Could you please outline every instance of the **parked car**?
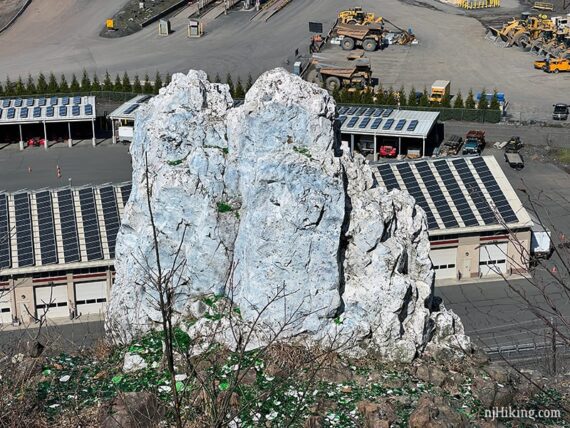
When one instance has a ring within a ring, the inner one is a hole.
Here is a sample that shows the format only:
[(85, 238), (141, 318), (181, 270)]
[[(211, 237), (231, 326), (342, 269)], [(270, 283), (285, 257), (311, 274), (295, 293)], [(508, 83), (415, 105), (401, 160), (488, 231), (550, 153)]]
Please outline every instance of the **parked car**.
[(569, 115), (569, 106), (566, 104), (559, 103), (554, 105), (553, 118), (553, 120), (567, 120)]
[(384, 146), (380, 146), (379, 153), (381, 157), (396, 157), (397, 153), (397, 151), (395, 147), (387, 145), (382, 145)]
[(44, 146), (46, 142), (44, 138), (34, 137), (30, 139), (29, 139), (27, 143), (27, 145), (28, 147), (33, 146), (39, 147), (40, 146)]
[(523, 146), (522, 142), (518, 136), (514, 136), (510, 138), (505, 147), (505, 152), (508, 153), (517, 153), (521, 150)]

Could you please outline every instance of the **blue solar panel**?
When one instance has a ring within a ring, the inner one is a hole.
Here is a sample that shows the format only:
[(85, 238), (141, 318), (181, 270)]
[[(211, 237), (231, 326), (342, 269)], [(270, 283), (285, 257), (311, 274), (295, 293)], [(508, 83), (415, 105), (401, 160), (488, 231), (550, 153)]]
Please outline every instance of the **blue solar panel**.
[(360, 116), (361, 114), (362, 116), (367, 109), (366, 107), (360, 107), (355, 114)]
[(43, 97), (38, 100), (38, 107), (39, 105), (41, 107), (46, 106), (46, 102), (47, 100)]
[(385, 130), (389, 130), (392, 126), (394, 122), (394, 119), (388, 119), (385, 124), (384, 124), (382, 129)]
[(353, 128), (357, 122), (360, 118), (361, 117), (355, 116), (357, 117), (352, 117), (349, 121), (347, 125), (348, 128)]
[(350, 107), (346, 114), (348, 115), (352, 115), (355, 114), (358, 109), (357, 107)]
[(404, 128), (406, 121), (406, 119), (400, 119), (397, 124), (395, 128), (395, 130), (400, 131)]
[(72, 192), (68, 189), (57, 192), (61, 226), (62, 241), (65, 261), (67, 263), (80, 261), (80, 256), (77, 231), (77, 227)]
[(100, 188), (101, 203), (107, 238), (110, 255), (111, 259), (115, 257), (115, 250), (116, 238), (120, 225), (120, 221), (116, 199), (113, 187), (109, 186), (107, 187)]
[(337, 120), (339, 121), (340, 126), (342, 126), (346, 120), (347, 118), (347, 117), (343, 115), (344, 116), (340, 116)]
[(6, 108), (10, 107), (11, 103), (11, 100), (9, 99), (4, 99), (2, 103), (2, 107)]
[(60, 106), (59, 109), (59, 116), (67, 116), (67, 107), (65, 106)]
[(138, 103), (143, 103), (150, 99), (152, 96), (150, 95), (146, 95), (142, 97), (138, 100)]
[(76, 105), (75, 104), (72, 108), (72, 115), (75, 116), (79, 116), (80, 114), (80, 106)]
[(101, 244), (99, 223), (96, 209), (95, 200), (92, 187), (79, 190), (79, 197), (83, 222), (83, 227), (85, 239), (85, 244), (88, 260), (98, 260), (103, 259), (103, 254)]
[(415, 165), (433, 202), (433, 204), (436, 208), (445, 226), (449, 228), (458, 227), (459, 225), (442, 191), (441, 186), (432, 171), (427, 162), (417, 162)]
[(121, 187), (121, 191), (123, 202), (123, 203), (125, 206), (130, 196), (132, 186), (130, 184)]
[(56, 241), (55, 236), (55, 226), (51, 193), (48, 191), (45, 191), (36, 193), (36, 201), (38, 221), (39, 237), (39, 241), (41, 253), (41, 259), (42, 265), (50, 264), (54, 264), (58, 262)]
[(414, 174), (413, 173), (409, 164), (407, 163), (400, 163), (396, 165), (406, 189), (411, 196), (413, 196), (419, 206), (423, 208), (426, 213), (428, 222), (428, 227), (431, 229), (439, 229), (439, 226), (423, 193)]
[(7, 115), (8, 119), (13, 119), (15, 117), (16, 109), (13, 107), (12, 107), (8, 109), (8, 111)]
[(364, 115), (367, 116), (371, 116), (372, 114), (375, 110), (375, 109), (371, 107), (372, 108), (368, 108), (365, 112)]
[(34, 105), (34, 101), (36, 101), (32, 98), (28, 98), (27, 100), (26, 98), (26, 106), (31, 107)]
[(380, 117), (382, 114), (384, 110), (385, 109), (380, 108), (376, 108), (374, 111), (373, 116), (376, 117)]
[(339, 115), (343, 115), (347, 112), (348, 108), (349, 107), (343, 106), (341, 108), (340, 106), (338, 113)]
[(378, 167), (380, 174), (385, 185), (388, 191), (394, 189), (399, 189), (400, 187), (390, 164), (383, 164)]
[(62, 105), (69, 105), (69, 97), (63, 97), (62, 100)]
[(408, 126), (407, 131), (411, 132), (415, 131), (416, 128), (418, 124), (418, 120), (412, 120)]
[(54, 115), (54, 107), (50, 106), (49, 105), (46, 109), (46, 113), (47, 117), (53, 117)]
[(6, 194), (0, 194), (0, 269), (7, 268), (11, 266), (11, 250), (10, 252), (11, 237), (10, 226), (8, 216), (8, 199)]
[(384, 117), (388, 117), (392, 114), (394, 110), (391, 108), (389, 108), (385, 110), (384, 111), (382, 115)]
[(33, 116), (34, 118), (38, 118), (41, 117), (41, 112), (42, 108), (40, 107), (34, 107), (33, 112)]
[(29, 194), (27, 193), (14, 194), (15, 223), (16, 225), (16, 235), (18, 254), (18, 261), (19, 267), (31, 266), (34, 265), (34, 242), (32, 234), (32, 229), (31, 214)]
[(14, 106), (17, 107), (21, 107), (23, 102), (22, 99), (16, 99), (14, 102)]
[(22, 107), (20, 110), (20, 118), (28, 118), (28, 108), (26, 107)]
[(139, 106), (139, 104), (133, 104), (126, 109), (124, 113), (127, 114), (129, 114), (136, 110)]
[(381, 118), (376, 118), (373, 122), (371, 126), (372, 129), (378, 129), (383, 119)]
[(3, 110), (0, 108), (0, 119), (1, 119), (3, 114)]
[(77, 105), (82, 103), (81, 102), (82, 100), (80, 96), (77, 96), (73, 97), (73, 104)]
[(53, 106), (58, 105), (58, 101), (59, 101), (57, 97), (51, 97), (50, 100), (50, 105)]
[(362, 128), (366, 128), (366, 127), (370, 121), (370, 118), (368, 117), (364, 117), (359, 124), (359, 128), (364, 129)]
[(93, 106), (90, 104), (88, 104), (84, 106), (85, 115), (90, 116), (94, 115), (93, 114)]

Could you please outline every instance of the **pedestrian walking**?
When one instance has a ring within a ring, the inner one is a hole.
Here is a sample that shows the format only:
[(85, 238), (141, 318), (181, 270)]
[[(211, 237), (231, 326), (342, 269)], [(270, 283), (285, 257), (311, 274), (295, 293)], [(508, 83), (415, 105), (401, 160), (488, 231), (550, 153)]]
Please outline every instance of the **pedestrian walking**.
[(60, 178), (62, 177), (61, 169), (58, 165), (57, 167), (57, 177)]

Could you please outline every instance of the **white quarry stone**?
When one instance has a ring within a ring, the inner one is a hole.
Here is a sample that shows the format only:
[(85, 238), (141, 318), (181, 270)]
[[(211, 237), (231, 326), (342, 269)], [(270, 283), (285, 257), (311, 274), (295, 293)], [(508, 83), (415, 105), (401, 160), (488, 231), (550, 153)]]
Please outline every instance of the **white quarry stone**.
[(409, 361), (421, 352), (432, 338), (444, 347), (455, 341), (471, 347), (457, 316), (443, 308), (437, 313), (432, 307), (434, 273), (431, 266), (425, 214), (408, 193), (377, 187), (372, 169), (358, 153), (353, 156), (340, 146), (334, 125), (335, 103), (327, 92), (279, 68), (263, 74), (248, 92), (243, 105), (233, 108), (227, 85), (209, 83), (204, 72), (173, 75), (172, 83), (148, 103), (137, 118), (131, 152), (133, 160), (133, 187), (117, 240), (116, 278), (108, 311), (107, 328), (115, 338), (124, 341), (157, 326), (160, 319), (158, 293), (150, 278), (157, 275), (156, 258), (147, 197), (147, 187), (157, 233), (158, 249), (163, 275), (176, 270), (175, 316), (192, 316), (199, 319), (188, 331), (192, 338), (207, 331), (218, 332), (219, 341), (234, 347), (238, 339), (228, 326), (221, 328), (201, 299), (208, 294), (225, 295), (240, 310), (243, 326), (256, 325), (258, 330), (248, 347), (260, 345), (278, 330), (281, 339), (296, 339), (314, 343), (339, 339), (352, 340), (351, 353), (373, 351), (387, 358)]
[(138, 371), (143, 369), (147, 367), (147, 364), (143, 357), (137, 354), (128, 352), (125, 353), (122, 371), (125, 373), (129, 373)]

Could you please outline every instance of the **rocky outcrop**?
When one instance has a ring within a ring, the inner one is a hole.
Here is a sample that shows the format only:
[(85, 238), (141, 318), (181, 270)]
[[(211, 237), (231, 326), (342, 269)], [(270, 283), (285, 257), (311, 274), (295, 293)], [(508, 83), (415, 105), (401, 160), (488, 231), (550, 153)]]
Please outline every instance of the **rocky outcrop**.
[[(108, 312), (107, 327), (115, 337), (125, 341), (161, 321), (156, 304), (159, 296), (152, 279), (158, 273), (149, 206), (156, 226), (159, 258), (164, 278), (172, 273), (172, 284), (176, 284), (175, 313), (200, 317), (205, 311), (200, 301), (207, 294), (224, 295), (239, 310), (244, 322), (258, 321), (259, 329), (268, 334), (279, 330), (280, 339), (301, 338), (314, 342), (331, 340), (333, 336), (352, 340), (351, 352), (374, 351), (387, 358), (410, 361), (434, 337), (438, 346), (453, 349), (470, 346), (457, 317), (442, 307), (435, 311), (432, 304), (433, 282), (425, 215), (409, 194), (377, 187), (372, 170), (360, 155), (350, 156), (346, 147), (340, 147), (334, 124), (335, 103), (325, 91), (279, 68), (263, 74), (248, 92), (244, 103), (235, 109), (227, 86), (208, 82), (205, 73), (194, 71), (173, 76), (172, 82), (138, 116), (131, 152), (133, 159), (133, 187), (117, 242), (116, 279)], [(207, 329), (208, 319), (202, 319), (195, 331)]]

